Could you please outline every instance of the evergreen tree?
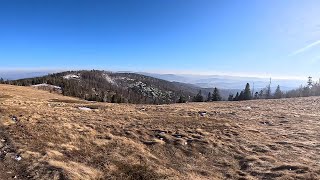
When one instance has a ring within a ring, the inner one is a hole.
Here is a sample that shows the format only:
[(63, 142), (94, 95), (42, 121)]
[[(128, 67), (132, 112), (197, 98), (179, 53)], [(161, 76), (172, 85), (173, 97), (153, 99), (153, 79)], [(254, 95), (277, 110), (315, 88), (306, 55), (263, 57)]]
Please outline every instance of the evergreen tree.
[(233, 94), (229, 94), (228, 101), (233, 101), (234, 99)]
[(261, 89), (258, 95), (258, 98), (261, 99), (265, 98), (264, 97), (264, 91), (262, 90)]
[(244, 90), (243, 95), (243, 100), (248, 100), (252, 99), (252, 96), (249, 83), (247, 83)]
[(208, 102), (212, 101), (212, 97), (211, 92), (209, 92), (207, 98), (206, 102), (207, 101)]
[(239, 100), (240, 101), (244, 100), (244, 92), (242, 90), (239, 95), (238, 101)]
[(268, 99), (270, 99), (272, 95), (271, 94), (271, 88), (270, 83), (266, 88), (265, 98)]
[(279, 99), (282, 98), (282, 94), (283, 94), (281, 90), (280, 91), (280, 86), (278, 85), (275, 91), (274, 96), (275, 99)]
[(111, 103), (116, 103), (116, 97), (117, 96), (113, 95), (112, 94)]
[(185, 97), (181, 96), (180, 97), (177, 102), (178, 103), (186, 103), (186, 101)]
[(220, 93), (218, 89), (218, 88), (215, 87), (212, 95), (212, 101), (221, 101), (222, 97), (221, 99)]
[(233, 101), (239, 101), (239, 93), (237, 92), (235, 97), (234, 97)]
[(307, 87), (305, 87), (302, 89), (302, 93), (301, 93), (303, 97), (307, 97), (310, 96), (310, 89), (307, 85)]
[(200, 89), (198, 93), (193, 99), (193, 101), (196, 102), (203, 102), (204, 98), (203, 98), (201, 90)]

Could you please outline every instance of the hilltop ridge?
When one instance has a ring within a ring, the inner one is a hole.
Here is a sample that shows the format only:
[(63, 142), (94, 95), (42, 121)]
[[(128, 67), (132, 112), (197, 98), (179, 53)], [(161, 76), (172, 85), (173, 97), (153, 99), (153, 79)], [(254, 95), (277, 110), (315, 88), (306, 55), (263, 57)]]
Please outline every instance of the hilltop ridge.
[[(13, 80), (6, 81), (10, 84), (24, 86), (31, 86), (46, 90), (59, 92), (67, 96), (77, 97), (86, 100), (104, 102), (143, 104), (167, 104), (179, 102), (180, 97), (187, 101), (192, 101), (193, 97), (201, 90), (203, 96), (207, 97), (208, 93), (213, 92), (213, 88), (204, 88), (191, 84), (179, 82), (172, 82), (145, 75), (127, 72), (115, 72), (96, 70), (83, 70), (79, 71), (68, 71), (37, 77)], [(226, 101), (229, 95), (240, 91), (235, 89), (219, 89), (221, 96)]]
[(35, 85), (43, 85), (47, 84), (61, 87), (62, 93), (63, 95), (77, 97), (87, 100), (94, 101), (106, 102), (129, 103), (156, 104), (175, 103), (182, 96), (188, 100), (201, 88), (190, 85), (181, 83), (175, 83), (155, 78), (133, 73), (118, 73), (106, 71), (92, 70), (91, 71), (83, 70), (81, 71), (69, 71), (51, 74), (45, 76), (32, 78), (22, 79), (10, 81), (10, 84), (26, 86)]

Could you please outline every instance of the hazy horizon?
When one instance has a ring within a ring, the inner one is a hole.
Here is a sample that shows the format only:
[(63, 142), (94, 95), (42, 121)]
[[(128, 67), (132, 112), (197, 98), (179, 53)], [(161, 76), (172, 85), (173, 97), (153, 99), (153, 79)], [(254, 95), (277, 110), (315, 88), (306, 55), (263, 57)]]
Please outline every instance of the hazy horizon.
[[(123, 69), (111, 69), (91, 68), (93, 69), (80, 68), (74, 69), (70, 68), (70, 69), (66, 68), (62, 69), (46, 68), (0, 68), (0, 74), (11, 73), (37, 73), (41, 72), (46, 73), (57, 73), (67, 71), (89, 70), (100, 70), (114, 72), (125, 72), (142, 73), (159, 74), (166, 75), (197, 76), (201, 77), (218, 76), (246, 78), (250, 78), (269, 79), (269, 78), (281, 80), (305, 80), (309, 77), (307, 76), (285, 76), (277, 75), (255, 74), (237, 73), (215, 72), (199, 72), (185, 71), (163, 70), (145, 70)], [(317, 77), (312, 76), (316, 81)]]

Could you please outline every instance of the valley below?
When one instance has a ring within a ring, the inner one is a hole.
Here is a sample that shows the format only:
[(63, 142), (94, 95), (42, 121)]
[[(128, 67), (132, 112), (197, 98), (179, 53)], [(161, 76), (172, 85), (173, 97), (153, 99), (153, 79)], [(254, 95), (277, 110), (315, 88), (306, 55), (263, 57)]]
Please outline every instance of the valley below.
[(0, 85), (0, 179), (149, 179), (236, 179), (240, 180), (269, 179), (320, 179), (320, 97), (315, 97), (269, 100), (257, 100), (234, 102), (218, 102), (153, 105), (104, 103), (87, 101), (52, 93), (34, 88), (8, 85)]

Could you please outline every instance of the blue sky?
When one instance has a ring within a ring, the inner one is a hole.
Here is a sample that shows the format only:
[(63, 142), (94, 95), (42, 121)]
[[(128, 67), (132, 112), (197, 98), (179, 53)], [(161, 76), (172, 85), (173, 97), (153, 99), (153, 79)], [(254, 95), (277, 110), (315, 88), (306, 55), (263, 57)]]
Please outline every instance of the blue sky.
[(172, 73), (219, 74), (284, 77), (294, 77), (319, 76), (320, 54), (320, 1), (316, 0), (261, 0), (257, 1), (217, 0), (110, 0), (0, 0), (0, 55), (1, 69), (97, 69), (142, 71)]

